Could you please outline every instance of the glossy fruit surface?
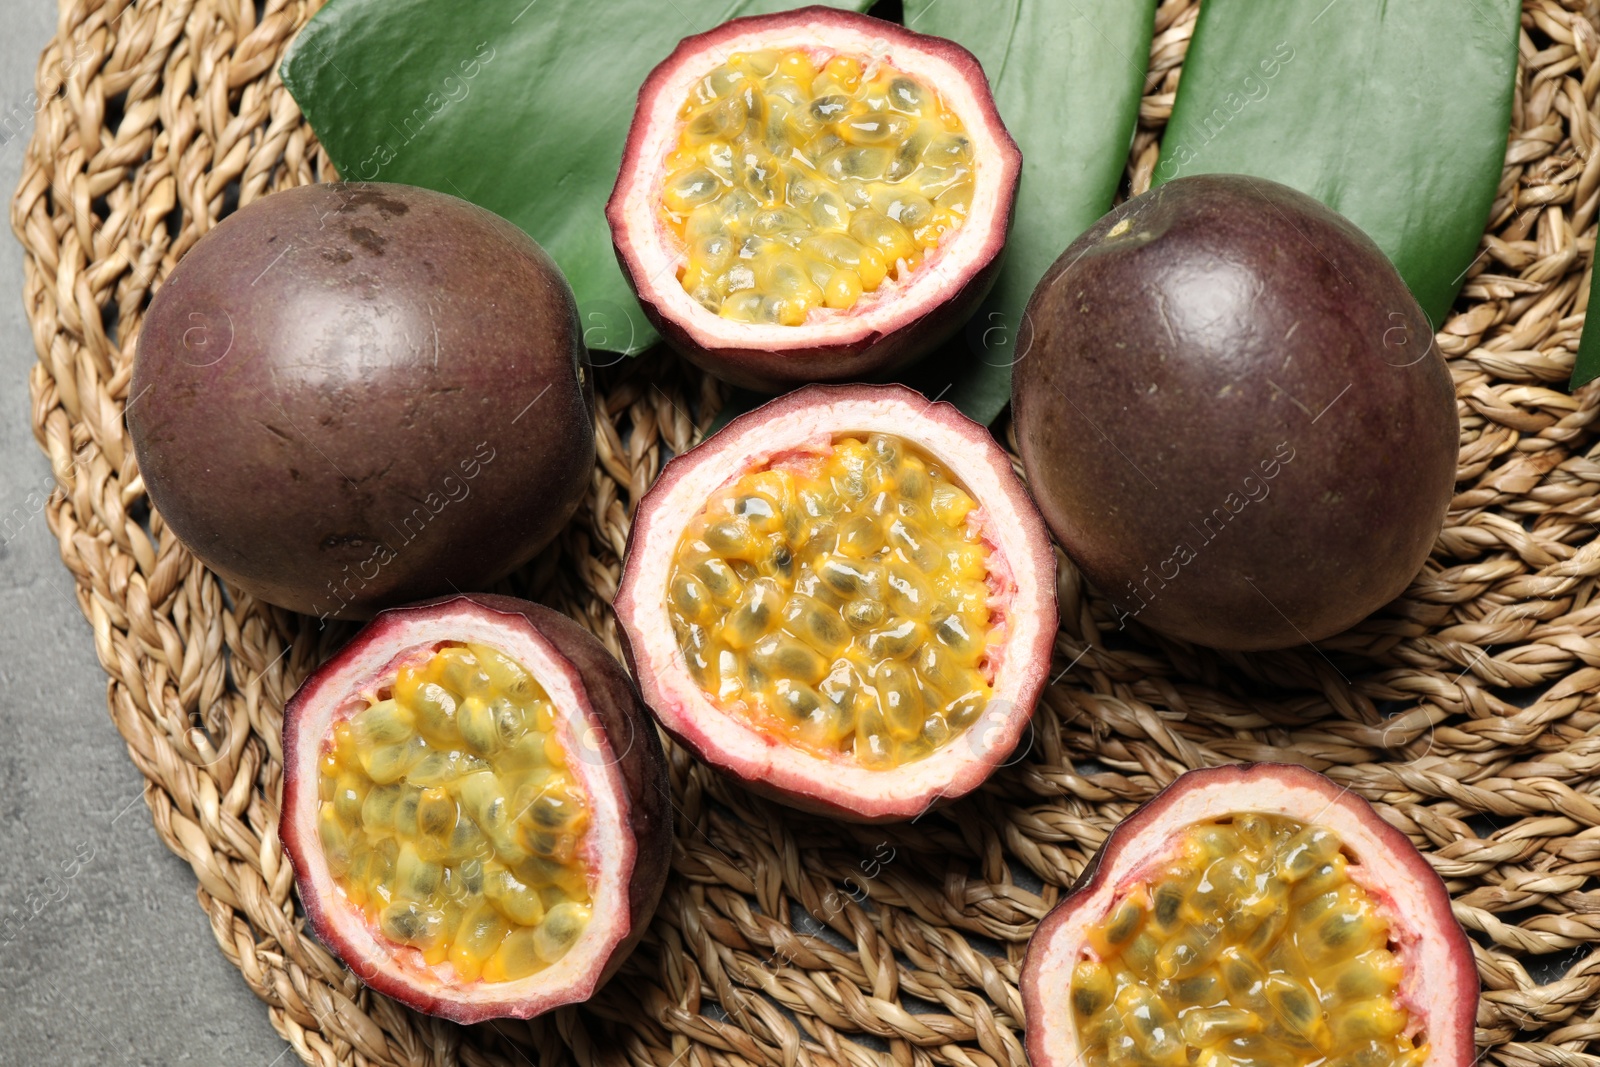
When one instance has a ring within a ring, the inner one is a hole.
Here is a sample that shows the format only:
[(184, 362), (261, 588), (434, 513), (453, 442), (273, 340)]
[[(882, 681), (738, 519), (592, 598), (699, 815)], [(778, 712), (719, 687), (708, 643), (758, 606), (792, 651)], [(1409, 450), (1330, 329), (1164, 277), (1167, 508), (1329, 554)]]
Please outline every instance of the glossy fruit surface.
[(1382, 820), (1366, 801), (1322, 776), (1297, 766), (1257, 764), (1190, 771), (1118, 825), (1073, 888), (1041, 923), (1029, 943), (1020, 983), (1027, 1023), (1026, 1048), (1032, 1066), (1137, 1062), (1177, 1067), (1244, 1061), (1293, 1067), (1317, 1064), (1467, 1067), (1474, 1061), (1474, 1021), (1479, 986), (1471, 946), (1452, 916), (1450, 898), (1441, 880), (1405, 836)]
[(1231, 649), (1276, 648), (1320, 639), (1351, 626), (1403, 592), (1429, 555), (1453, 492), (1459, 429), (1452, 382), (1425, 316), (1381, 251), (1352, 225), (1305, 195), (1257, 178), (1208, 175), (1174, 180), (1116, 208), (1068, 248), (1037, 289), (1027, 311), (1031, 340), (1015, 371), (1012, 396), (1017, 435), (1030, 486), (1058, 543), (1127, 619), (1196, 643)]
[(547, 608), (503, 596), (460, 595), (383, 612), (303, 684), (284, 711), (285, 772), (280, 837), (294, 865), (300, 901), (316, 935), (371, 987), (419, 1010), (461, 1022), (534, 1015), (588, 998), (626, 958), (655, 910), (670, 861), (671, 817), (664, 757), (652, 725), (623, 669), (588, 632)]
[(261, 600), (322, 617), (364, 618), (383, 607), (452, 590), (480, 588), (526, 561), (556, 534), (582, 498), (593, 464), (591, 383), (571, 292), (553, 263), (532, 240), (503, 220), (456, 197), (391, 183), (298, 186), (260, 199), (228, 217), (190, 249), (159, 290), (142, 322), (126, 416), (145, 485), (165, 524), (217, 574)]
[(821, 6), (739, 19), (685, 40), (645, 81), (608, 214), (620, 262), (651, 321), (690, 359), (735, 384), (767, 389), (809, 381), (847, 379), (892, 369), (923, 355), (960, 325), (991, 286), (1008, 229), (1021, 159), (996, 110), (982, 68), (961, 46), (870, 17)]
[(993, 437), (950, 407), (900, 386), (809, 386), (739, 418), (696, 448), (670, 462), (638, 510), (615, 607), (641, 693), (664, 727), (705, 760), (753, 788), (797, 806), (862, 821), (906, 818), (976, 788), (1017, 746), (1045, 681), (1056, 627), (1053, 556), (1041, 522)]

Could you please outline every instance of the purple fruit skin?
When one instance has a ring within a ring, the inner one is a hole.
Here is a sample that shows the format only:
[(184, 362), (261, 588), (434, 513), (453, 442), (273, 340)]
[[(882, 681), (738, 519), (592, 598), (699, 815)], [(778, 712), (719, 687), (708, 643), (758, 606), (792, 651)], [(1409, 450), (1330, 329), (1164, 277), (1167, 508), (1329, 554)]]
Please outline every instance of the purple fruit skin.
[(1351, 223), (1305, 195), (1275, 183), (1241, 176), (1211, 175), (1177, 179), (1118, 207), (1074, 242), (1044, 277), (1028, 305), (1022, 356), (1012, 378), (1015, 426), (1031, 489), (1054, 536), (1081, 570), (1116, 605), (1119, 626), (1131, 619), (1174, 637), (1226, 649), (1269, 649), (1315, 641), (1347, 628), (1401, 594), (1426, 560), (1453, 496), (1459, 433), (1454, 387), (1426, 317), (1380, 249)]
[(147, 490), (166, 525), (216, 573), (254, 597), (308, 614), (352, 619), (428, 595), (481, 587), (525, 562), (554, 537), (579, 504), (593, 471), (592, 386), (573, 295), (553, 262), (526, 234), (489, 212), (445, 194), (396, 184), (308, 185), (272, 194), (227, 218), (190, 250), (157, 293), (141, 328), (129, 392), (128, 425)]

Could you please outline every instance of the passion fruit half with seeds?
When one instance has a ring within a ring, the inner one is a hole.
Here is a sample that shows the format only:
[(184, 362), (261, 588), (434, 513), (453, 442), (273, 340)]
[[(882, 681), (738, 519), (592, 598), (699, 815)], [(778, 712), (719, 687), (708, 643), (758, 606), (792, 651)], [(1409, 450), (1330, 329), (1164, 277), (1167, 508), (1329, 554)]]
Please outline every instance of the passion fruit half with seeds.
[(1010, 220), (1022, 157), (1000, 118), (979, 62), (958, 44), (863, 15), (821, 6), (739, 19), (685, 40), (645, 81), (607, 213), (619, 260), (652, 323), (690, 360), (733, 383), (760, 389), (857, 378), (904, 365), (929, 351), (968, 318), (994, 281)]
[(1447, 888), (1414, 846), (1358, 796), (1317, 773), (1297, 766), (1257, 764), (1190, 771), (1116, 827), (1073, 889), (1042, 922), (1030, 941), (1021, 976), (1028, 1058), (1033, 1067), (1224, 1067), (1260, 1064), (1281, 1067), (1469, 1067), (1474, 1061), (1474, 1021), (1479, 988), (1471, 946), (1453, 917)]
[(973, 790), (1014, 751), (1045, 682), (1057, 623), (1053, 555), (1044, 527), (1005, 455), (985, 428), (903, 386), (808, 386), (740, 417), (702, 444), (670, 462), (639, 506), (614, 608), (641, 692), (663, 727), (707, 762), (765, 794), (802, 808), (860, 821), (903, 819)]
[(372, 988), (423, 1012), (464, 1023), (499, 1017), (525, 1018), (588, 998), (627, 957), (654, 913), (671, 857), (670, 797), (660, 740), (621, 666), (588, 631), (549, 609), (506, 596), (460, 595), (381, 613), (302, 685), (285, 709), (282, 842), (293, 863), (301, 902), (316, 936)]

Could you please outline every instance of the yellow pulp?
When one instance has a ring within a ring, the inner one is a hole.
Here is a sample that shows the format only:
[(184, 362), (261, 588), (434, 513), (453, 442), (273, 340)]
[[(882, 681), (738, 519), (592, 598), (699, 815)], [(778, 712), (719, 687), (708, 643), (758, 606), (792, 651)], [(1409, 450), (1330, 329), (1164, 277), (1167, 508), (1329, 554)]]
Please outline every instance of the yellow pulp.
[(802, 324), (813, 308), (847, 309), (891, 275), (903, 277), (964, 220), (972, 197), (972, 148), (963, 126), (934, 89), (884, 63), (813, 50), (738, 52), (699, 83), (679, 113), (684, 123), (677, 147), (669, 157), (661, 204), (665, 221), (683, 242), (687, 261), (678, 274), (684, 289), (705, 307), (743, 322)]
[(389, 941), (418, 950), (430, 967), (448, 962), (464, 980), (507, 981), (525, 977), (562, 958), (585, 928), (592, 912), (588, 875), (581, 851), (588, 819), (586, 798), (570, 769), (556, 730), (555, 710), (543, 688), (521, 665), (492, 647), (450, 644), (439, 648), (424, 664), (401, 668), (392, 686), (361, 712), (335, 726), (324, 744), (319, 776), (319, 833), (330, 871), (348, 898)]
[(936, 463), (898, 436), (842, 437), (827, 449), (744, 475), (715, 494), (681, 537), (668, 585), (668, 609), (676, 639), (694, 679), (718, 707), (820, 756), (850, 754), (869, 768), (898, 765), (928, 756), (973, 722), (992, 693), (984, 668), (991, 636), (986, 545), (966, 518), (977, 503)]
[(1088, 952), (1075, 966), (1071, 987), (1072, 1007), (1089, 1067), (1315, 1067), (1420, 1067), (1429, 1052), (1421, 1034), (1407, 1036), (1408, 1013), (1395, 999), (1402, 968), (1388, 947), (1389, 929), (1365, 891), (1348, 877), (1339, 839), (1326, 829), (1275, 816), (1248, 814), (1195, 824), (1181, 836), (1176, 856), (1158, 876), (1118, 901), (1090, 937)]

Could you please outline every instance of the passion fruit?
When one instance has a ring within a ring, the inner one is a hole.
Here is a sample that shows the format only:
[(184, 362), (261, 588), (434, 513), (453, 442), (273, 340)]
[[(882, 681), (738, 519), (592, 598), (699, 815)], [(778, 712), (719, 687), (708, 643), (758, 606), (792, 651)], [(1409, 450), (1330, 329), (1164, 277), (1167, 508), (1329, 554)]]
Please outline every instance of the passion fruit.
[(886, 372), (926, 354), (968, 318), (994, 281), (1011, 216), (1022, 157), (999, 117), (980, 63), (960, 45), (864, 15), (817, 6), (736, 20), (687, 39), (653, 71), (641, 89), (618, 180), (606, 210), (619, 260), (651, 322), (690, 360), (737, 385), (765, 389)]
[(463, 588), (480, 588), (525, 562), (554, 537), (581, 501), (593, 468), (592, 393), (574, 298), (554, 263), (529, 237), (501, 218), (455, 197), (405, 185), (354, 183), (304, 186), (268, 195), (226, 218), (190, 249), (157, 292), (141, 326), (126, 416), (145, 487), (167, 527), (216, 573), (240, 589), (267, 602), (323, 617), (364, 618), (383, 607)]
[(1459, 431), (1452, 381), (1425, 315), (1381, 250), (1352, 224), (1304, 194), (1256, 177), (1205, 175), (1175, 180), (1122, 204), (1073, 243), (1044, 277), (1026, 309), (1033, 340), (1013, 374), (1013, 409), (1021, 456), (1039, 507), (1065, 552), (1116, 606), (1121, 624), (1132, 618), (1175, 637), (1227, 649), (1267, 649), (1314, 641), (1349, 627), (1402, 593), (1429, 555), (1452, 497)]
[(663, 750), (636, 692), (619, 665), (590, 634), (554, 611), (505, 596), (459, 595), (383, 612), (303, 684), (285, 709), (283, 802), (279, 834), (294, 867), (301, 903), (314, 933), (371, 987), (423, 1012), (465, 1023), (496, 1017), (528, 1017), (588, 998), (621, 964), (641, 936), (658, 902), (670, 859), (670, 803)]
[(1469, 1067), (1474, 1061), (1474, 1021), (1479, 987), (1472, 953), (1442, 881), (1404, 835), (1386, 823), (1364, 800), (1321, 775), (1297, 766), (1257, 764), (1190, 771), (1116, 827), (1073, 889), (1040, 924), (1029, 943), (1020, 981), (1031, 1067), (1150, 1065), (1154, 1067), (1225, 1067), (1229, 1064), (1273, 1064), (1282, 1067)]
[(639, 506), (614, 608), (645, 701), (666, 730), (706, 761), (758, 791), (805, 809), (863, 822), (906, 818), (976, 788), (1016, 747), (1046, 678), (1057, 623), (1053, 555), (1042, 525), (1004, 453), (982, 426), (904, 386), (809, 386), (737, 418), (701, 445), (671, 461)]

